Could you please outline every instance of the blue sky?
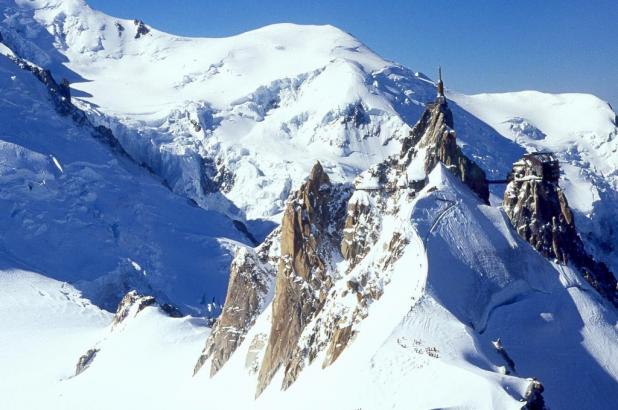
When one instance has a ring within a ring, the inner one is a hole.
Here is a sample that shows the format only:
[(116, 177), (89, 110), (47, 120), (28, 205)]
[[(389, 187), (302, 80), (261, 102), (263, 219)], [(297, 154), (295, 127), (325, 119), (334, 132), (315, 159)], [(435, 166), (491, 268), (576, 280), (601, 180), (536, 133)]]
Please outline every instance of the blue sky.
[(608, 101), (618, 111), (618, 0), (512, 0), (458, 0), (358, 0), (354, 1), (242, 0), (87, 0), (92, 7), (118, 17), (139, 18), (158, 29), (180, 35), (214, 37), (228, 36), (272, 23), (287, 22), (310, 24), (332, 24), (352, 34), (382, 56), (434, 77), (437, 65), (443, 65), (447, 87), (468, 93), (533, 89), (551, 92), (590, 92)]

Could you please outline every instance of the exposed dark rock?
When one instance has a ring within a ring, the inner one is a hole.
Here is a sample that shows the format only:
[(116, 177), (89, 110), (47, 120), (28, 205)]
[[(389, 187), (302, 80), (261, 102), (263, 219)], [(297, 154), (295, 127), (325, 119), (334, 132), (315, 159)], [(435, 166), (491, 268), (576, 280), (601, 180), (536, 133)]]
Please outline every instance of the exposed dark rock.
[(160, 305), (160, 309), (170, 317), (177, 318), (183, 317), (182, 311), (177, 307), (173, 305), (168, 303), (163, 303), (165, 304)]
[[(329, 236), (333, 229), (327, 229), (329, 215), (323, 208), (324, 204), (337, 202), (328, 197), (329, 188), (320, 193), (317, 187), (332, 187), (320, 166), (316, 167), (308, 181), (290, 203), (283, 218), (281, 245), (282, 256), (276, 281), (276, 295), (273, 304), (273, 322), (269, 341), (258, 381), (258, 394), (264, 389), (276, 371), (284, 365), (283, 389), (292, 384), (307, 360), (310, 364), (321, 349), (327, 348), (323, 366), (328, 366), (336, 360), (354, 336), (353, 325), (365, 317), (368, 305), (382, 296), (382, 287), (363, 273), (354, 281), (350, 281), (348, 292), (355, 294), (359, 305), (345, 317), (318, 317), (331, 285), (328, 264), (332, 260), (327, 250), (333, 243)], [(386, 160), (367, 171), (366, 185), (362, 178), (355, 183), (356, 192), (348, 204), (342, 238), (338, 247), (351, 269), (362, 259), (374, 244), (380, 231), (381, 217), (393, 199), (405, 195), (412, 196), (425, 185), (427, 174), (440, 162), (472, 189), (484, 202), (488, 202), (489, 193), (485, 174), (480, 167), (466, 157), (456, 143), (451, 112), (442, 95), (436, 104), (430, 105), (407, 139), (403, 141), (402, 153)], [(403, 236), (396, 231), (385, 250), (385, 257), (377, 263), (376, 269), (387, 269), (399, 258), (407, 241)], [(421, 166), (421, 180), (408, 180), (409, 169), (416, 169), (416, 160)], [(307, 324), (317, 317), (320, 324), (313, 324), (307, 330)], [(301, 333), (308, 347), (298, 343)], [(355, 118), (361, 111), (353, 111)]]
[[(436, 103), (430, 104), (407, 138), (402, 141), (402, 149), (400, 155), (392, 157), (369, 169), (364, 176), (354, 183), (357, 191), (349, 202), (341, 246), (341, 254), (349, 263), (350, 270), (363, 259), (377, 240), (381, 224), (381, 215), (397, 210), (388, 210), (389, 205), (404, 195), (411, 198), (426, 185), (426, 176), (440, 162), (478, 195), (483, 202), (488, 203), (489, 191), (484, 171), (470, 159), (466, 157), (457, 145), (453, 128), (453, 117), (443, 95), (439, 95)], [(369, 278), (366, 274), (362, 274), (354, 280), (349, 281), (346, 293), (350, 292), (356, 295), (358, 305), (343, 321), (335, 320), (322, 326), (333, 330), (329, 336), (324, 367), (333, 363), (354, 337), (354, 333), (352, 323), (357, 323), (367, 315), (367, 306), (382, 296), (383, 289), (375, 282), (375, 278)], [(396, 231), (385, 249), (384, 258), (379, 261), (379, 269), (387, 269), (399, 259), (407, 242), (405, 236)]]
[[(394, 194), (403, 188), (411, 195), (423, 188), (426, 182), (424, 175), (428, 175), (440, 161), (454, 174), (477, 194), (484, 202), (488, 203), (489, 191), (485, 173), (479, 166), (463, 154), (457, 144), (453, 127), (453, 116), (443, 96), (435, 103), (429, 104), (421, 117), (408, 136), (403, 140), (400, 155), (389, 158), (366, 172), (376, 178), (379, 186), (367, 188), (356, 186), (357, 190), (366, 191), (374, 198), (376, 203), (384, 203), (380, 198)], [(349, 203), (341, 247), (341, 252), (352, 268), (363, 257), (375, 241), (377, 232), (371, 203), (366, 201), (356, 200)], [(422, 160), (424, 176), (418, 181), (408, 177), (408, 170), (414, 161)]]
[[(75, 108), (70, 101), (70, 93), (63, 89), (63, 87), (55, 81), (50, 71), (46, 69), (42, 69), (22, 61), (18, 61), (18, 65), (22, 68), (33, 73), (47, 88), (55, 108), (58, 113), (64, 116), (72, 115), (74, 119), (77, 123), (82, 124), (85, 122), (85, 114)], [(67, 94), (69, 94), (69, 98), (65, 98)]]
[(525, 393), (524, 399), (526, 403), (521, 409), (524, 410), (547, 410), (542, 393), (544, 392), (544, 388), (540, 381), (534, 379), (530, 379), (530, 383)]
[(202, 128), (198, 121), (193, 119), (190, 119), (190, 121), (193, 127), (195, 132), (199, 132), (203, 129)]
[(496, 341), (492, 342), (498, 353), (503, 359), (505, 361), (506, 367), (506, 374), (514, 374), (515, 372), (515, 364), (511, 357), (509, 355), (504, 348), (500, 339), (499, 337)]
[(76, 365), (75, 376), (79, 375), (89, 367), (93, 361), (96, 355), (100, 350), (96, 348), (90, 349), (83, 355), (79, 358)]
[(136, 29), (135, 39), (139, 39), (140, 37), (144, 36), (150, 32), (150, 30), (143, 21), (136, 19), (135, 18), (134, 22)]
[[(323, 367), (331, 365), (355, 337), (355, 325), (366, 317), (369, 305), (382, 296), (385, 277), (382, 273), (388, 271), (401, 256), (408, 240), (406, 235), (396, 230), (384, 245), (384, 256), (372, 262), (368, 269), (356, 272), (348, 281), (347, 289), (333, 290), (332, 264), (342, 256), (349, 262), (350, 272), (375, 244), (381, 231), (381, 214), (398, 212), (396, 208), (425, 186), (427, 175), (440, 161), (487, 204), (489, 194), (485, 173), (472, 161), (466, 157), (456, 143), (451, 114), (443, 97), (435, 104), (429, 105), (425, 113), (408, 138), (404, 140), (401, 154), (390, 158), (373, 167), (355, 183), (356, 192), (350, 201), (350, 189), (332, 183), (319, 163), (315, 165), (308, 180), (289, 198), (280, 227), (280, 255), (277, 259), (277, 267), (270, 334), (256, 334), (251, 342), (246, 361), (246, 367), (256, 372), (260, 360), (256, 397), (266, 388), (278, 370), (283, 370), (282, 388), (286, 389), (294, 382), (305, 365), (312, 362), (320, 352), (325, 351)], [(211, 375), (217, 372), (243, 340), (259, 309), (254, 295), (256, 278), (242, 276), (234, 270), (256, 272), (255, 262), (244, 267), (244, 262), (234, 266), (223, 315), (218, 321), (196, 366), (196, 371), (212, 357)], [(339, 310), (324, 309), (339, 296), (339, 292), (344, 296), (352, 294), (358, 302), (343, 315)], [(510, 371), (514, 371), (514, 362), (503, 352)], [(408, 175), (419, 175), (421, 179), (408, 181)], [(241, 293), (245, 300), (238, 300)]]
[(207, 194), (219, 192), (226, 193), (230, 191), (234, 184), (235, 174), (226, 167), (224, 161), (219, 158), (215, 164), (215, 161), (209, 158), (200, 158), (201, 164), (201, 178), (200, 183), (203, 193)]
[(514, 164), (510, 182), (505, 192), (503, 207), (517, 233), (545, 257), (563, 264), (571, 264), (582, 272), (585, 279), (603, 296), (618, 307), (618, 295), (616, 279), (605, 264), (595, 261), (585, 250), (583, 243), (577, 232), (573, 216), (564, 193), (558, 183), (554, 170), (548, 170), (534, 163), (528, 155)]
[(366, 254), (369, 249), (371, 244), (377, 239), (377, 232), (372, 228), (374, 224), (373, 217), (369, 204), (357, 201), (350, 201), (350, 202), (343, 232), (343, 238), (341, 244), (341, 252), (343, 257), (350, 262), (352, 268)]
[(355, 334), (353, 330), (351, 325), (343, 327), (337, 327), (332, 335), (331, 342), (327, 351), (325, 360), (322, 366), (324, 368), (334, 363), (343, 351), (350, 341)]
[[(96, 140), (110, 148), (113, 152), (119, 155), (132, 161), (132, 159), (129, 155), (124, 149), (120, 143), (113, 134), (111, 130), (104, 126), (94, 126), (93, 128), (92, 135)], [(145, 167), (150, 173), (155, 174), (147, 167)]]
[(259, 243), (252, 234), (247, 228), (245, 224), (241, 221), (237, 220), (232, 220), (233, 224), (237, 230), (244, 234), (251, 242), (256, 247)]
[(115, 22), (115, 26), (117, 29), (119, 38), (121, 36), (125, 30), (124, 26), (119, 22)]
[(342, 119), (343, 123), (352, 125), (356, 128), (371, 123), (370, 118), (364, 107), (361, 103), (355, 103), (347, 106)]
[(305, 352), (299, 350), (297, 345), (304, 326), (319, 312), (332, 282), (329, 276), (333, 251), (337, 252), (341, 239), (340, 234), (345, 216), (345, 205), (349, 197), (349, 185), (332, 185), (321, 165), (316, 163), (309, 178), (289, 200), (281, 227), (273, 232), (255, 252), (249, 249), (241, 249), (232, 263), (229, 286), (223, 311), (215, 326), (195, 367), (195, 373), (210, 359), (211, 363), (211, 375), (216, 374), (243, 341), (247, 332), (268, 303), (267, 297), (272, 295), (272, 289), (276, 288), (273, 304), (273, 322), (270, 335), (257, 334), (251, 342), (251, 347), (246, 359), (247, 367), (253, 372), (259, 371), (258, 394), (267, 386), (275, 372), (283, 365), (285, 369), (284, 389), (294, 381), (306, 357)]
[(64, 77), (59, 85), (59, 94), (64, 98), (70, 101), (71, 98), (70, 87), (69, 81), (65, 78)]
[(60, 84), (56, 82), (49, 70), (40, 68), (22, 59), (21, 58), (9, 58), (22, 69), (30, 72), (40, 81), (45, 85), (48, 90), (50, 98), (56, 111), (63, 116), (70, 116), (75, 123), (90, 129), (93, 137), (110, 148), (115, 153), (133, 161), (131, 157), (125, 150), (113, 134), (109, 128), (102, 126), (96, 126), (90, 122), (85, 113), (72, 104), (70, 92), (70, 85), (67, 79), (63, 79)]

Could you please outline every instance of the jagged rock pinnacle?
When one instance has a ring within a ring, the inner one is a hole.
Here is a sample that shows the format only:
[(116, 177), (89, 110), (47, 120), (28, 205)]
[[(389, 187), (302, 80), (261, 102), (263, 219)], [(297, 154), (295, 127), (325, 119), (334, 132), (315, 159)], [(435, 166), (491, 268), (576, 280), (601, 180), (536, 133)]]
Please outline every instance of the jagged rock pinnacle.
[(508, 185), (504, 196), (503, 207), (517, 233), (545, 257), (556, 260), (563, 264), (571, 263), (582, 272), (586, 280), (606, 298), (618, 306), (617, 282), (614, 276), (603, 263), (596, 262), (586, 251), (576, 229), (573, 215), (564, 193), (558, 184), (559, 172), (557, 161), (547, 153), (543, 155), (528, 155), (514, 164), (511, 181)]
[(274, 275), (274, 269), (266, 262), (266, 255), (273, 240), (268, 240), (255, 251), (248, 248), (241, 248), (237, 251), (230, 268), (230, 280), (223, 310), (214, 327), (207, 341), (204, 349), (194, 369), (195, 375), (208, 359), (212, 359), (210, 375), (214, 376), (227, 361), (231, 355), (242, 342), (247, 332), (253, 325), (258, 314), (262, 311), (265, 304), (265, 297), (269, 290), (269, 285)]
[(310, 176), (293, 198), (288, 202), (281, 225), (281, 257), (277, 272), (273, 305), (271, 332), (259, 376), (257, 394), (259, 395), (268, 384), (281, 365), (285, 365), (284, 387), (290, 384), (296, 376), (296, 371), (290, 369), (290, 361), (300, 335), (310, 316), (319, 310), (331, 282), (328, 275), (324, 250), (328, 235), (326, 231), (330, 217), (328, 206), (331, 189), (331, 182), (318, 161), (311, 171)]
[(463, 154), (461, 148), (457, 145), (452, 113), (446, 104), (437, 103), (428, 105), (421, 118), (411, 131), (410, 136), (403, 141), (400, 161), (402, 167), (407, 167), (419, 152), (425, 151), (424, 165), (425, 173), (429, 174), (438, 162), (442, 162), (447, 168), (473, 190), (485, 203), (489, 203), (489, 191), (485, 173), (476, 163)]

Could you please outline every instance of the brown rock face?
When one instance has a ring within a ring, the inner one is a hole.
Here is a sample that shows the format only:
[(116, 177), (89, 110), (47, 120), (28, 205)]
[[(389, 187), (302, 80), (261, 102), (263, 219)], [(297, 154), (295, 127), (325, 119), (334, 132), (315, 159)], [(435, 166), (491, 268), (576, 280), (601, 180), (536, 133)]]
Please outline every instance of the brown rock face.
[(328, 349), (326, 353), (326, 357), (322, 367), (325, 368), (335, 362), (339, 356), (347, 346), (350, 341), (354, 335), (354, 332), (351, 325), (343, 327), (337, 327), (334, 332), (332, 336), (331, 342)]
[[(325, 351), (324, 368), (335, 362), (355, 335), (354, 326), (366, 317), (369, 305), (382, 296), (385, 274), (398, 259), (407, 240), (400, 232), (394, 232), (390, 242), (384, 245), (387, 256), (372, 262), (367, 271), (355, 273), (347, 289), (338, 291), (356, 299), (358, 304), (345, 313), (323, 308), (335, 306), (339, 293), (333, 287), (334, 262), (342, 257), (348, 261), (348, 273), (353, 271), (379, 239), (382, 214), (396, 212), (396, 205), (403, 195), (410, 198), (425, 185), (424, 169), (428, 173), (441, 161), (487, 203), (488, 193), (484, 172), (464, 155), (456, 144), (451, 113), (444, 102), (430, 106), (403, 145), (403, 154), (388, 159), (369, 170), (366, 180), (359, 180), (352, 200), (349, 187), (331, 183), (319, 162), (314, 166), (308, 179), (290, 198), (281, 222), (274, 297), (272, 304), (272, 321), (269, 335), (257, 334), (252, 341), (246, 360), (247, 369), (257, 369), (260, 358), (256, 396), (266, 388), (279, 369), (283, 371), (282, 389), (291, 385), (305, 365), (312, 362), (321, 351)], [(256, 311), (255, 278), (243, 279), (234, 270), (255, 271), (255, 262), (248, 265), (234, 263), (224, 313), (217, 323), (196, 369), (212, 356), (211, 375), (218, 370), (242, 341), (253, 321), (249, 312)], [(417, 181), (408, 181), (408, 171), (413, 160), (420, 161), (422, 178)]]
[(563, 192), (557, 184), (544, 180), (536, 175), (533, 170), (523, 161), (515, 164), (513, 174), (513, 181), (509, 183), (505, 192), (503, 206), (506, 213), (520, 236), (527, 241), (544, 256), (551, 259), (555, 259), (562, 263), (567, 263), (569, 259), (568, 251), (572, 249), (570, 244), (579, 241), (569, 206)]
[(145, 308), (151, 306), (157, 306), (160, 311), (171, 317), (177, 318), (182, 316), (182, 312), (175, 306), (168, 303), (160, 304), (157, 301), (154, 296), (141, 295), (134, 290), (127, 292), (118, 305), (112, 323), (112, 330), (114, 329), (130, 316), (135, 317)]
[(247, 248), (240, 248), (236, 254), (230, 269), (230, 279), (223, 311), (216, 323), (203, 351), (194, 369), (194, 374), (198, 372), (203, 365), (208, 359), (212, 358), (210, 374), (212, 376), (216, 374), (242, 342), (247, 332), (253, 325), (258, 315), (262, 311), (274, 277), (274, 270), (267, 260), (267, 249), (263, 249), (271, 244), (268, 238), (262, 247), (258, 248), (259, 253)]
[[(456, 141), (452, 114), (446, 102), (442, 100), (428, 105), (421, 118), (414, 127), (407, 138), (402, 141), (402, 149), (399, 157), (391, 157), (367, 171), (374, 177), (378, 185), (369, 189), (356, 187), (362, 191), (371, 191), (367, 194), (375, 200), (371, 201), (377, 204), (384, 203), (383, 199), (402, 190), (415, 191), (422, 189), (425, 184), (424, 176), (418, 180), (408, 178), (407, 171), (413, 162), (421, 159), (425, 175), (431, 172), (440, 161), (454, 174), (473, 190), (484, 202), (488, 203), (489, 191), (485, 173), (479, 166), (463, 154)], [(350, 201), (341, 246), (341, 252), (344, 258), (349, 261), (352, 268), (364, 256), (375, 240), (375, 212), (380, 213), (384, 210), (374, 210), (369, 202)]]
[(257, 395), (261, 393), (281, 366), (285, 366), (283, 388), (289, 386), (296, 377), (300, 366), (291, 364), (292, 357), (303, 329), (321, 307), (328, 291), (332, 284), (329, 274), (330, 268), (329, 263), (334, 241), (328, 227), (336, 217), (330, 207), (332, 184), (321, 166), (318, 162), (314, 167), (309, 178), (287, 205), (281, 225), (281, 255), (275, 283), (275, 296), (273, 303), (271, 331), (258, 379)]
[(576, 229), (573, 216), (564, 193), (559, 186), (557, 179), (549, 179), (533, 166), (535, 165), (525, 158), (514, 164), (512, 175), (512, 180), (507, 187), (504, 198), (503, 207), (513, 226), (520, 236), (528, 242), (540, 253), (547, 258), (555, 260), (563, 264), (571, 263), (582, 272), (585, 279), (602, 295), (618, 306), (617, 284), (615, 277), (608, 269), (605, 264), (596, 262), (586, 251)]
[(403, 143), (401, 158), (404, 166), (408, 165), (418, 150), (425, 149), (425, 173), (431, 172), (438, 162), (442, 162), (447, 168), (473, 190), (484, 202), (488, 203), (489, 191), (485, 173), (478, 165), (463, 154), (456, 141), (452, 114), (446, 103), (437, 103), (429, 105), (419, 121), (412, 130), (410, 135)]

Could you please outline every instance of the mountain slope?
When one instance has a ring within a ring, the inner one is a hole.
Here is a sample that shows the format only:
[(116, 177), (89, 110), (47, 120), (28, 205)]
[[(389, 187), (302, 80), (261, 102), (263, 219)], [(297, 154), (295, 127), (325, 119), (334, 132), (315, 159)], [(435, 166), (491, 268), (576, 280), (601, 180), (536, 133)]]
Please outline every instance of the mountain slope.
[[(553, 408), (603, 408), (606, 403), (615, 399), (617, 370), (611, 357), (616, 354), (616, 316), (599, 302), (598, 296), (569, 270), (558, 271), (513, 234), (501, 214), (484, 205), (440, 167), (431, 174), (427, 191), (421, 193), (412, 211), (419, 226), (416, 237), (389, 276), (382, 296), (369, 307), (367, 318), (356, 326), (357, 336), (332, 365), (322, 369), (322, 354), (302, 371), (297, 381), (282, 394), (274, 384), (255, 402), (253, 396), (257, 375), (251, 368), (256, 339), (269, 328), (270, 308), (264, 311), (239, 348), (212, 380), (205, 371), (191, 379), (191, 370), (206, 334), (203, 327), (192, 326), (191, 320), (167, 318), (148, 307), (119, 331), (104, 327), (111, 319), (93, 326), (93, 330), (72, 330), (71, 336), (80, 346), (58, 345), (57, 351), (63, 353), (55, 364), (44, 357), (14, 364), (29, 374), (45, 362), (48, 370), (58, 374), (53, 382), (41, 376), (40, 393), (25, 399), (11, 392), (2, 395), (4, 402), (25, 404), (24, 408), (37, 408), (44, 404), (53, 408), (81, 408), (86, 401), (93, 410), (146, 404), (155, 409), (177, 404), (185, 408), (284, 408), (293, 402), (296, 408), (367, 408), (429, 408), (458, 407), (519, 409), (529, 381), (522, 378), (533, 376), (543, 381), (545, 401)], [(489, 255), (483, 269), (496, 267), (490, 260), (509, 260), (503, 278), (507, 279), (524, 260), (529, 267), (525, 275), (503, 281), (499, 276), (479, 280), (477, 263), (465, 262), (471, 252)], [(447, 213), (424, 242), (422, 237), (433, 224), (436, 214), (426, 211), (443, 208), (442, 197), (452, 196), (461, 199), (455, 210)], [(90, 367), (78, 376), (70, 378), (79, 355), (95, 345), (100, 350)], [(473, 294), (493, 282), (513, 299), (489, 297), (484, 307)], [(513, 375), (500, 374), (508, 365), (491, 343), (499, 338), (516, 367)], [(56, 316), (41, 323), (41, 331), (49, 326), (68, 326), (66, 316)], [(3, 351), (21, 358), (27, 350), (17, 350), (12, 338)], [(472, 241), (466, 250), (451, 246), (461, 234)], [(31, 289), (32, 280), (21, 272), (19, 278)], [(111, 394), (99, 390), (102, 384), (117, 393)], [(477, 320), (479, 333), (466, 324)], [(460, 225), (462, 214), (469, 221), (467, 226)], [(39, 297), (32, 291), (28, 305)], [(13, 312), (3, 308), (3, 323), (7, 323), (5, 314)], [(1, 287), (16, 292), (14, 285)], [(17, 316), (25, 319), (24, 312), (16, 312)], [(11, 298), (2, 297), (12, 307)], [(4, 332), (7, 338), (16, 333)]]
[[(34, 2), (17, 2), (3, 23), (5, 40), (23, 57), (50, 68), (58, 78), (67, 77), (73, 86), (76, 103), (89, 111), (94, 120), (109, 126), (127, 151), (135, 158), (147, 164), (179, 193), (189, 196), (202, 205), (247, 220), (268, 218), (277, 221), (289, 192), (299, 186), (315, 160), (320, 160), (337, 181), (350, 181), (361, 171), (398, 150), (398, 139), (403, 137), (421, 114), (424, 103), (434, 98), (435, 86), (424, 76), (380, 58), (351, 36), (331, 26), (275, 25), (237, 36), (219, 39), (186, 39), (151, 30), (147, 34), (135, 39), (136, 23), (109, 17), (94, 11), (79, 0), (66, 2), (38, 0)], [(483, 123), (468, 115), (459, 130), (462, 140), (473, 135), (485, 143), (467, 146), (478, 156), (485, 158), (489, 173), (504, 174), (509, 167), (495, 162), (486, 146), (491, 141), (511, 152), (514, 160), (520, 152)], [(24, 26), (33, 34), (28, 38), (18, 35)], [(254, 195), (247, 195), (246, 186), (258, 187)], [(117, 24), (125, 28), (119, 35)], [(144, 90), (151, 90), (156, 96), (146, 94)]]
[(60, 115), (48, 89), (29, 71), (20, 67), (17, 61), (0, 55), (0, 85), (3, 91), (3, 99), (0, 103), (0, 157), (2, 161), (0, 168), (2, 223), (9, 235), (3, 235), (0, 241), (4, 268), (27, 268), (56, 279), (76, 284), (92, 301), (112, 311), (126, 291), (134, 286), (196, 313), (205, 312), (213, 297), (221, 302), (227, 285), (227, 270), (230, 259), (230, 250), (236, 246), (235, 241), (248, 242), (247, 238), (223, 215), (191, 205), (186, 199), (173, 194), (147, 171), (96, 138), (98, 131), (86, 123), (80, 124), (69, 115)]
[[(222, 212), (244, 222), (256, 238), (263, 239), (279, 220), (290, 191), (297, 188), (318, 159), (336, 182), (351, 181), (360, 172), (399, 150), (400, 143), (435, 93), (435, 84), (423, 75), (378, 57), (358, 40), (332, 26), (274, 25), (232, 37), (214, 39), (178, 37), (158, 31), (138, 21), (117, 19), (91, 9), (81, 0), (50, 0), (22, 1), (3, 0), (6, 16), (0, 27), (5, 42), (21, 56), (50, 69), (57, 79), (67, 78), (71, 84), (75, 103), (86, 111), (93, 122), (110, 127), (126, 151), (162, 178), (175, 192), (195, 200), (200, 206)], [(490, 179), (504, 179), (514, 162), (527, 150), (548, 149), (557, 151), (564, 162), (565, 189), (586, 244), (596, 256), (618, 270), (615, 247), (617, 227), (600, 221), (618, 221), (614, 208), (603, 205), (616, 200), (618, 190), (615, 173), (616, 130), (615, 115), (606, 103), (592, 96), (580, 94), (558, 95), (527, 92), (499, 95), (467, 96), (449, 92), (459, 143), (465, 153), (479, 163)], [(501, 198), (502, 187), (492, 185), (492, 192)]]
[(576, 221), (590, 250), (598, 257), (604, 259), (616, 270), (618, 254), (615, 246), (617, 242), (618, 218), (613, 207), (607, 205), (618, 201), (618, 131), (616, 114), (607, 103), (591, 95), (581, 94), (547, 94), (531, 91), (513, 93), (497, 94), (484, 94), (469, 96), (454, 94), (453, 99), (464, 108), (493, 127), (506, 137), (518, 143), (529, 151), (550, 151), (555, 153), (560, 161), (563, 173), (561, 184), (569, 201), (575, 212)]
[[(0, 387), (0, 408), (136, 408), (351, 408), (535, 408), (544, 399), (550, 408), (603, 408), (617, 400), (617, 310), (587, 282), (591, 279), (563, 258), (547, 259), (519, 235), (500, 205), (505, 185), (487, 183), (505, 177), (526, 150), (552, 149), (563, 162), (560, 181), (576, 220), (568, 219), (571, 238), (578, 228), (587, 252), (616, 272), (616, 134), (616, 116), (606, 103), (588, 95), (551, 95), (532, 92), (469, 96), (449, 92), (434, 102), (437, 87), (428, 77), (381, 58), (350, 35), (330, 26), (273, 25), (229, 38), (211, 39), (182, 38), (157, 31), (140, 21), (117, 19), (91, 9), (83, 0), (0, 0), (3, 13), (0, 27), (0, 206), (5, 234), (0, 237), (0, 377), (11, 381)], [(134, 289), (146, 296), (122, 298), (145, 303), (127, 308), (124, 320), (110, 314), (127, 291)], [(227, 294), (225, 305), (211, 333), (206, 319), (177, 315), (170, 302), (187, 315), (216, 317)], [(531, 209), (536, 198), (522, 198)]]
[[(484, 190), (472, 191), (478, 184), (453, 164), (462, 164), (460, 152), (443, 148), (454, 142), (449, 110), (444, 103), (430, 106), (399, 154), (369, 169), (355, 180), (351, 195), (338, 195), (318, 163), (307, 180), (288, 202), (279, 237), (281, 253), (268, 263), (277, 270), (274, 297), (269, 308), (255, 307), (253, 313), (259, 317), (247, 325), (230, 323), (227, 318), (235, 314), (236, 299), (227, 299), (220, 321), (226, 324), (226, 333), (240, 334), (242, 342), (222, 359), (211, 355), (227, 342), (209, 338), (199, 366), (213, 365), (209, 382), (203, 382), (206, 390), (246, 373), (246, 395), (256, 386), (257, 406), (305, 402), (330, 408), (442, 408), (452, 406), (476, 408), (521, 408), (525, 401), (533, 409), (531, 388), (536, 386), (550, 408), (603, 408), (615, 395), (617, 369), (609, 359), (618, 346), (615, 308), (589, 285), (575, 267), (546, 259), (518, 236), (504, 212), (485, 204)], [(249, 266), (245, 275), (255, 271), (257, 287), (268, 276)], [(348, 202), (347, 217), (334, 212), (341, 201)], [(445, 153), (436, 165), (430, 149)], [(591, 377), (583, 382), (577, 372), (583, 371)], [(578, 363), (578, 369), (573, 368), (563, 355)], [(306, 401), (317, 388), (319, 397)]]

